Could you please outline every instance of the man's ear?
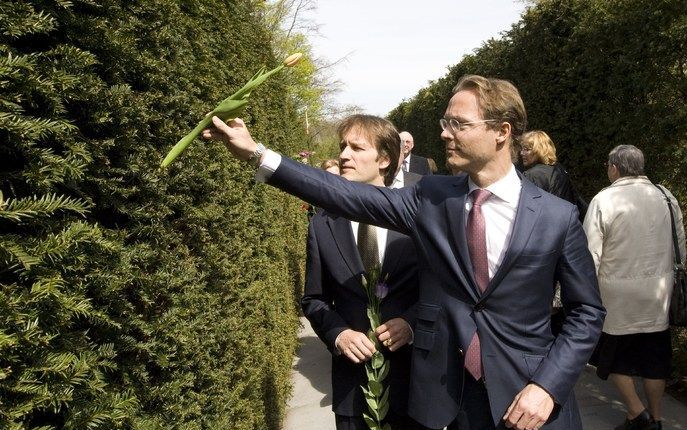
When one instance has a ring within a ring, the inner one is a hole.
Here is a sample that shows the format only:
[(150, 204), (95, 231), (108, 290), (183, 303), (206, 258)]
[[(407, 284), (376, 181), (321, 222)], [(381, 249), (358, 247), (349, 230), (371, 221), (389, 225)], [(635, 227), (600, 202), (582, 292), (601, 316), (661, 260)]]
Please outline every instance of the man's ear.
[(496, 142), (500, 145), (504, 144), (512, 134), (512, 128), (510, 122), (502, 122), (497, 131)]
[(379, 157), (378, 162), (379, 170), (386, 169), (390, 166), (390, 159), (388, 155), (384, 154), (380, 154)]

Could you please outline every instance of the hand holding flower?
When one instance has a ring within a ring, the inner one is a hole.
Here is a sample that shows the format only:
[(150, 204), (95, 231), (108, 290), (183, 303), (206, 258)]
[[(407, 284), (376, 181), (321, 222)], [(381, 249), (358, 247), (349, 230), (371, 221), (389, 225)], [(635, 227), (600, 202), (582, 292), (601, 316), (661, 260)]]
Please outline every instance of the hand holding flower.
[(347, 329), (340, 333), (336, 341), (336, 346), (338, 350), (354, 363), (359, 363), (370, 360), (376, 351), (374, 344), (370, 341), (365, 333), (359, 332), (351, 329)]
[(395, 351), (412, 341), (412, 331), (409, 324), (402, 318), (394, 318), (387, 321), (376, 329), (375, 332), (377, 339), (391, 351)]

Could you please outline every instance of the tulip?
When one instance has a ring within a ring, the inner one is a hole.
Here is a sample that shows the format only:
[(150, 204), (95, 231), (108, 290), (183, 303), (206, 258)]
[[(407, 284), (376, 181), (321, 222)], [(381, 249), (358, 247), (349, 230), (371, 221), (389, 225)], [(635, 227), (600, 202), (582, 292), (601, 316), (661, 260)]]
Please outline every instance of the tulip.
[(378, 282), (376, 286), (375, 292), (375, 296), (379, 299), (381, 300), (385, 298), (388, 294), (389, 290), (388, 285), (384, 282)]
[(181, 139), (170, 151), (162, 162), (161, 167), (168, 167), (190, 144), (196, 138), (211, 124), (211, 120), (213, 116), (217, 116), (225, 122), (236, 118), (242, 113), (246, 106), (252, 90), (261, 84), (274, 74), (286, 67), (292, 67), (300, 61), (303, 55), (302, 53), (295, 53), (286, 58), (283, 63), (271, 70), (266, 72), (264, 67), (259, 70), (243, 87), (233, 94), (225, 99), (198, 123), (196, 127), (188, 134)]

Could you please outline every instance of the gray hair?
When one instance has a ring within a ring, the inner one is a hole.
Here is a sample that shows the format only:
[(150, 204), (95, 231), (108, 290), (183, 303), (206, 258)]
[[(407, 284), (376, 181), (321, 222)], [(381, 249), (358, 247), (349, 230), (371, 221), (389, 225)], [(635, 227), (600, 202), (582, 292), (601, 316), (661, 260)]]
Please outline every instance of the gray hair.
[(632, 145), (617, 145), (609, 154), (608, 161), (617, 168), (621, 177), (630, 176), (640, 176), (644, 175), (644, 156), (642, 151), (638, 148)]

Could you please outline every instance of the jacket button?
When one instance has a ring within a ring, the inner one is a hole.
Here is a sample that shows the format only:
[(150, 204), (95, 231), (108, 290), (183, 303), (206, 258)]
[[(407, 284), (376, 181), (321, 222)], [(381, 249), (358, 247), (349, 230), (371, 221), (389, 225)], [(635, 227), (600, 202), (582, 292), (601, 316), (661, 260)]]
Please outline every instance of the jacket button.
[(459, 348), (458, 351), (458, 352), (460, 356), (464, 356), (464, 352), (463, 350)]
[(475, 305), (474, 308), (475, 311), (480, 312), (484, 310), (485, 308), (485, 307), (484, 303), (479, 303)]

